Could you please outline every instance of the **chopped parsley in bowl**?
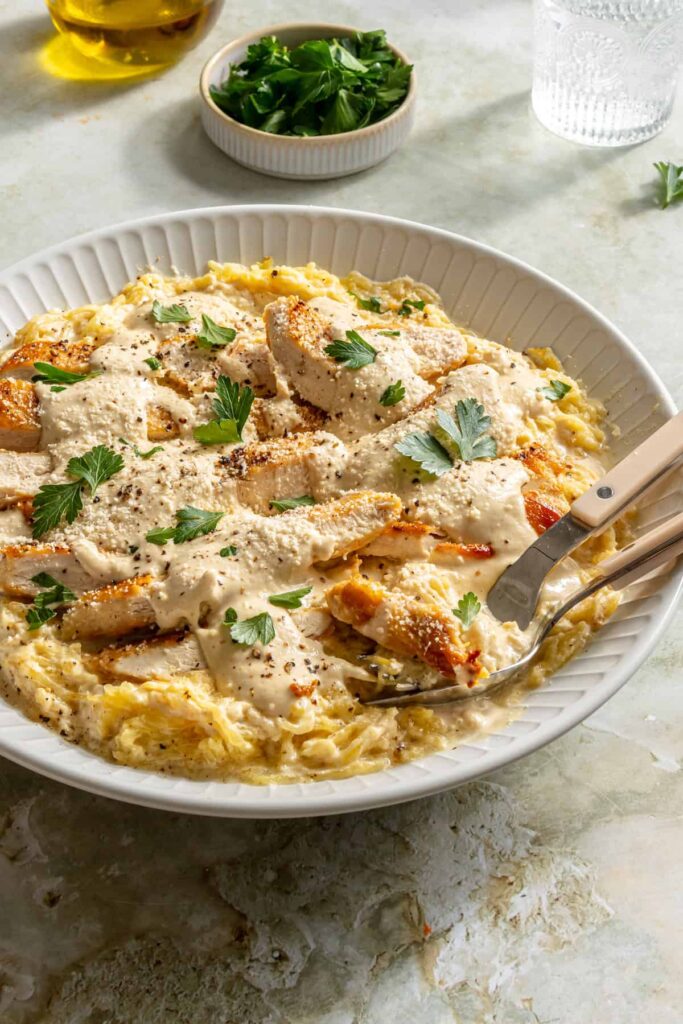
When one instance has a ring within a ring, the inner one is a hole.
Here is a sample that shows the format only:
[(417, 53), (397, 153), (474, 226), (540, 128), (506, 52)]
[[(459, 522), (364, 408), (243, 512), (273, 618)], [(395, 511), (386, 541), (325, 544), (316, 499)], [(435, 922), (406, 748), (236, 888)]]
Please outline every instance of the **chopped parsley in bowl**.
[(383, 29), (369, 32), (355, 32), (347, 36), (306, 40), (290, 48), (274, 35), (268, 35), (249, 45), (243, 61), (231, 65), (227, 78), (219, 85), (210, 87), (211, 98), (218, 108), (241, 124), (266, 133), (299, 137), (341, 134), (358, 130), (384, 120), (401, 106), (409, 90), (412, 68), (388, 44)]

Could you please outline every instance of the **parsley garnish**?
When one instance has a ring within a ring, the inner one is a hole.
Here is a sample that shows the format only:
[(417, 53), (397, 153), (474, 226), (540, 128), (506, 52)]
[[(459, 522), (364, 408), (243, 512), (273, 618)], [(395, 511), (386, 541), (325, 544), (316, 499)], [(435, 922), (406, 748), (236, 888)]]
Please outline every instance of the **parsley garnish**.
[(539, 388), (540, 393), (553, 402), (559, 401), (572, 390), (572, 386), (560, 380), (554, 379), (550, 380), (549, 387)]
[(32, 382), (42, 382), (52, 384), (51, 392), (61, 392), (67, 387), (73, 384), (89, 380), (102, 374), (102, 371), (98, 370), (92, 371), (84, 374), (71, 372), (63, 370), (49, 363), (39, 361), (34, 364), (34, 368), (39, 372), (32, 377)]
[(476, 595), (472, 592), (468, 592), (460, 600), (456, 609), (452, 610), (455, 617), (459, 618), (464, 628), (469, 628), (474, 619), (481, 609), (481, 605)]
[[(494, 438), (483, 434), (490, 426), (490, 418), (485, 414), (484, 409), (474, 398), (458, 401), (455, 410), (457, 423), (451, 415), (438, 409), (436, 416), (438, 424), (452, 442), (457, 446), (459, 458), (463, 461), (471, 461), (482, 458), (494, 457), (497, 453), (497, 445)], [(453, 459), (450, 453), (433, 434), (424, 432), (410, 434), (394, 446), (400, 452), (419, 464), (424, 471), (436, 476), (441, 476), (453, 466)]]
[(91, 496), (94, 496), (99, 485), (109, 479), (123, 468), (124, 462), (122, 456), (103, 445), (98, 445), (79, 457), (71, 458), (67, 464), (67, 474), (75, 478), (72, 483), (42, 485), (33, 502), (33, 527), (32, 536), (37, 539), (56, 526), (64, 517), (70, 525), (82, 508), (82, 491), (84, 484), (89, 487)]
[(484, 407), (473, 398), (457, 401), (455, 409), (457, 424), (451, 415), (440, 410), (437, 411), (436, 416), (439, 426), (457, 446), (460, 458), (467, 462), (482, 458), (496, 457), (497, 445), (495, 439), (484, 433), (491, 425), (491, 418), (485, 414)]
[(355, 293), (353, 292), (349, 292), (356, 300), (360, 308), (379, 314), (383, 312), (379, 299), (375, 296), (371, 296), (367, 298), (363, 298)]
[(410, 82), (411, 66), (404, 64), (388, 46), (384, 30), (355, 33), (348, 38), (307, 40), (291, 49), (271, 35), (249, 46), (241, 62), (230, 67), (226, 80), (210, 90), (213, 102), (237, 121), (265, 132), (304, 137), (352, 131), (384, 119), (403, 102)]
[(237, 547), (233, 545), (229, 545), (222, 548), (218, 554), (222, 557), (232, 557), (237, 555)]
[(414, 310), (420, 311), (424, 310), (426, 304), (424, 300), (418, 300), (404, 299), (398, 311), (398, 315), (404, 317), (410, 316)]
[(160, 302), (155, 300), (152, 305), (151, 313), (154, 320), (158, 323), (163, 324), (176, 322), (179, 323), (186, 323), (192, 320), (192, 316), (184, 305), (174, 304), (167, 306), (162, 306)]
[(675, 202), (683, 199), (683, 167), (669, 162), (656, 162), (654, 165), (660, 176), (660, 181), (658, 181), (660, 206), (664, 210), (670, 205)]
[(202, 314), (202, 330), (197, 334), (196, 341), (198, 346), (202, 348), (211, 349), (224, 346), (231, 342), (235, 339), (237, 333), (235, 329), (221, 326), (215, 323), (212, 318), (205, 314)]
[(335, 340), (323, 350), (337, 362), (349, 369), (359, 369), (374, 362), (378, 351), (364, 339), (354, 330), (346, 330), (346, 340)]
[(176, 527), (157, 528), (148, 532), (145, 539), (149, 542), (158, 545), (162, 545), (172, 540), (174, 544), (184, 543), (213, 532), (225, 513), (206, 511), (190, 506), (186, 506), (175, 512)]
[(141, 451), (138, 446), (130, 442), (123, 438), (119, 438), (119, 442), (132, 449), (135, 455), (145, 460), (150, 458), (158, 452), (164, 450), (163, 446), (157, 445), (145, 452)]
[(376, 333), (388, 337), (396, 337), (400, 336), (400, 330), (380, 330)]
[(143, 360), (154, 372), (160, 369), (162, 365), (161, 361), (155, 357), (149, 357)]
[(403, 400), (406, 395), (406, 391), (400, 379), (387, 387), (379, 398), (379, 402), (382, 406), (387, 407), (394, 406)]
[(68, 587), (54, 579), (50, 574), (40, 573), (31, 578), (31, 582), (45, 589), (34, 597), (33, 605), (28, 609), (26, 620), (30, 631), (34, 631), (55, 616), (58, 607), (76, 600), (76, 596)]
[(449, 453), (432, 434), (425, 432), (420, 432), (409, 435), (395, 445), (396, 450), (419, 464), (423, 471), (439, 477), (452, 468), (453, 461)]
[(302, 603), (302, 598), (308, 595), (312, 591), (312, 586), (305, 586), (291, 591), (268, 596), (268, 601), (275, 606), (290, 609), (296, 609), (301, 607)]
[(227, 625), (233, 624), (238, 621), (238, 616), (236, 611), (232, 606), (226, 609), (224, 616), (223, 623)]
[(316, 500), (311, 495), (304, 495), (299, 497), (280, 499), (274, 499), (269, 502), (270, 507), (279, 512), (283, 512), (289, 510), (304, 506), (311, 506), (316, 504)]
[(234, 643), (244, 646), (251, 646), (258, 642), (265, 646), (273, 640), (276, 634), (273, 621), (269, 613), (265, 612), (260, 613), (250, 618), (240, 621), (232, 618), (232, 613), (228, 619), (229, 612), (236, 614), (234, 609), (228, 609), (224, 621), (226, 625), (230, 625), (230, 636)]
[(242, 387), (225, 375), (220, 375), (216, 385), (216, 397), (212, 403), (216, 418), (195, 428), (193, 432), (194, 438), (202, 444), (230, 443), (242, 440), (242, 431), (247, 420), (254, 400), (254, 392), (249, 386)]

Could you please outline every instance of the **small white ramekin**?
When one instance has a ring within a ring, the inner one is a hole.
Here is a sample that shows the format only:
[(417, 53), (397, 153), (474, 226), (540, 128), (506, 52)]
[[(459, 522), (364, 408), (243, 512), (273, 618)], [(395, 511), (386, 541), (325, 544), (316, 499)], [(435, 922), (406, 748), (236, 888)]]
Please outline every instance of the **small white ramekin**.
[[(218, 50), (206, 63), (200, 77), (201, 115), (203, 126), (211, 140), (232, 159), (253, 170), (280, 178), (319, 180), (344, 176), (364, 170), (386, 159), (407, 137), (413, 125), (416, 89), (415, 70), (411, 75), (408, 91), (401, 105), (385, 119), (358, 130), (340, 134), (312, 137), (294, 137), (271, 134), (243, 125), (221, 110), (210, 97), (210, 86), (218, 87), (227, 75), (230, 64), (239, 63), (246, 54), (247, 47), (264, 36), (273, 35), (290, 47), (310, 39), (339, 37), (353, 34), (357, 30), (346, 26), (322, 23), (289, 23), (266, 27), (237, 39)], [(402, 52), (390, 44), (391, 48), (406, 64), (410, 62)]]

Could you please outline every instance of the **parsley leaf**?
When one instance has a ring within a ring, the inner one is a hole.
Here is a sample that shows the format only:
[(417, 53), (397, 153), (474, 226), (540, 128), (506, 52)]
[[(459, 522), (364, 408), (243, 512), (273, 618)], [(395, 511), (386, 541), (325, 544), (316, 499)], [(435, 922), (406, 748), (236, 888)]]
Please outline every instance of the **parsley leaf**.
[(231, 443), (242, 440), (242, 431), (247, 420), (254, 400), (254, 392), (249, 386), (242, 387), (225, 375), (220, 375), (216, 385), (216, 397), (213, 402), (213, 408), (217, 418), (194, 428), (193, 435), (196, 440), (203, 444)]
[(222, 548), (218, 554), (222, 557), (232, 557), (237, 555), (237, 547), (233, 545), (229, 545)]
[(225, 346), (234, 340), (237, 334), (236, 329), (219, 326), (212, 318), (205, 314), (202, 314), (202, 330), (196, 335), (196, 342), (199, 347), (209, 349)]
[(459, 618), (462, 624), (466, 629), (470, 627), (474, 619), (481, 609), (481, 605), (476, 595), (472, 592), (468, 592), (462, 597), (458, 603), (457, 609), (452, 610), (454, 615)]
[(44, 589), (34, 597), (33, 605), (28, 609), (26, 619), (30, 631), (34, 631), (55, 616), (57, 607), (76, 601), (76, 595), (65, 585), (56, 580), (49, 574), (42, 572), (32, 577), (31, 582)]
[(420, 465), (423, 471), (435, 476), (439, 477), (445, 473), (453, 467), (453, 462), (449, 453), (432, 434), (424, 432), (409, 434), (394, 446), (398, 451)]
[(308, 595), (312, 591), (312, 586), (305, 586), (291, 591), (268, 596), (268, 601), (275, 606), (290, 609), (296, 609), (301, 607), (302, 603), (302, 598)]
[(123, 468), (124, 461), (122, 456), (104, 445), (97, 445), (80, 457), (71, 458), (67, 464), (67, 473), (78, 480), (85, 481), (90, 488), (91, 496), (95, 495), (99, 485), (108, 480)]
[(59, 524), (63, 517), (68, 523), (72, 523), (83, 506), (82, 501), (82, 490), (85, 483), (90, 487), (91, 496), (95, 495), (98, 486), (123, 468), (124, 460), (120, 455), (103, 445), (98, 445), (79, 457), (71, 458), (67, 464), (67, 473), (77, 479), (67, 483), (42, 485), (33, 501), (33, 524), (32, 537), (37, 539)]
[(34, 368), (39, 372), (32, 377), (32, 382), (42, 382), (52, 384), (51, 391), (63, 391), (68, 386), (77, 383), (89, 380), (102, 374), (102, 371), (98, 370), (92, 371), (84, 374), (80, 373), (75, 373), (63, 370), (49, 363), (38, 361), (34, 363)]
[(186, 323), (192, 321), (192, 316), (185, 306), (177, 304), (172, 304), (168, 306), (163, 306), (159, 301), (155, 300), (152, 305), (151, 313), (153, 318), (157, 323), (162, 324), (177, 322), (178, 323)]
[(400, 379), (386, 387), (379, 399), (379, 403), (385, 407), (390, 407), (395, 405), (402, 401), (406, 395), (406, 391)]
[(72, 523), (82, 508), (81, 490), (82, 486), (81, 481), (75, 481), (70, 483), (41, 485), (38, 493), (33, 500), (33, 524), (32, 535), (34, 539), (38, 539), (58, 525), (63, 517), (68, 524)]
[(232, 606), (226, 609), (224, 616), (223, 623), (227, 625), (237, 622), (238, 618), (237, 612)]
[(660, 176), (660, 181), (658, 181), (660, 205), (662, 209), (665, 209), (674, 202), (683, 199), (683, 167), (669, 162), (656, 162), (654, 165)]
[(400, 336), (400, 330), (380, 330), (376, 333), (388, 337), (396, 337)]
[(230, 636), (234, 643), (244, 646), (251, 646), (258, 642), (265, 646), (269, 644), (275, 637), (275, 629), (273, 621), (269, 613), (263, 612), (248, 619), (234, 622), (230, 627)]
[(148, 357), (143, 360), (154, 372), (160, 369), (162, 365), (161, 361), (155, 357)]
[(280, 499), (274, 499), (269, 502), (270, 507), (279, 512), (283, 512), (289, 510), (304, 506), (311, 506), (316, 504), (316, 500), (311, 495), (304, 495), (299, 497)]
[(175, 512), (176, 527), (158, 528), (149, 531), (146, 535), (146, 541), (160, 546), (171, 540), (176, 544), (184, 543), (213, 532), (225, 513), (206, 511), (190, 506), (186, 506)]
[(451, 415), (440, 410), (437, 411), (436, 416), (439, 426), (458, 447), (460, 458), (467, 462), (482, 458), (495, 457), (497, 453), (497, 444), (494, 438), (484, 433), (491, 425), (490, 417), (485, 414), (484, 407), (473, 398), (457, 401), (455, 409), (457, 424)]
[(157, 445), (145, 452), (141, 451), (138, 446), (130, 442), (123, 438), (119, 438), (119, 442), (132, 449), (135, 455), (145, 460), (150, 458), (158, 452), (164, 450), (163, 446)]
[(420, 311), (424, 310), (426, 304), (424, 300), (418, 300), (404, 299), (398, 311), (398, 315), (404, 317), (410, 316), (414, 310)]
[(548, 387), (539, 388), (540, 393), (553, 402), (559, 401), (572, 390), (572, 386), (562, 381), (555, 379), (551, 379)]
[(349, 369), (359, 369), (374, 362), (378, 351), (366, 341), (354, 330), (346, 330), (347, 341), (336, 340), (324, 348), (325, 353)]
[(376, 296), (371, 296), (367, 298), (363, 298), (354, 292), (349, 292), (356, 300), (360, 308), (379, 314), (383, 313), (380, 301)]

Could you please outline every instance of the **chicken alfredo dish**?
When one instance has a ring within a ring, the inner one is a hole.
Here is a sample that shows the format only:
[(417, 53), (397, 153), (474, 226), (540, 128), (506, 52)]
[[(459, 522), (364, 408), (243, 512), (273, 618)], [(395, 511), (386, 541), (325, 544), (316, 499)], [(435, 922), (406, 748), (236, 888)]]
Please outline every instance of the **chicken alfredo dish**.
[[(355, 273), (342, 280), (312, 265), (296, 269), (264, 261), (254, 266), (212, 264), (200, 279), (143, 274), (106, 305), (38, 315), (19, 331), (0, 377), (0, 589), (0, 662), (5, 698), (68, 739), (119, 763), (194, 776), (260, 782), (304, 781), (377, 770), (498, 727), (514, 713), (511, 693), (486, 696), (487, 676), (518, 658), (530, 641), (514, 623), (499, 624), (486, 610), (485, 595), (498, 576), (603, 470), (602, 409), (566, 374), (549, 349), (531, 349), (524, 355), (453, 326), (432, 289), (408, 279), (376, 284)], [(557, 628), (524, 686), (534, 685), (574, 653), (616, 606), (616, 595), (602, 591), (580, 606)], [(365, 706), (358, 700), (410, 681), (426, 686), (454, 684), (482, 696), (459, 707), (386, 709)], [(539, 614), (584, 579), (618, 543), (613, 527), (565, 562), (546, 585)]]

